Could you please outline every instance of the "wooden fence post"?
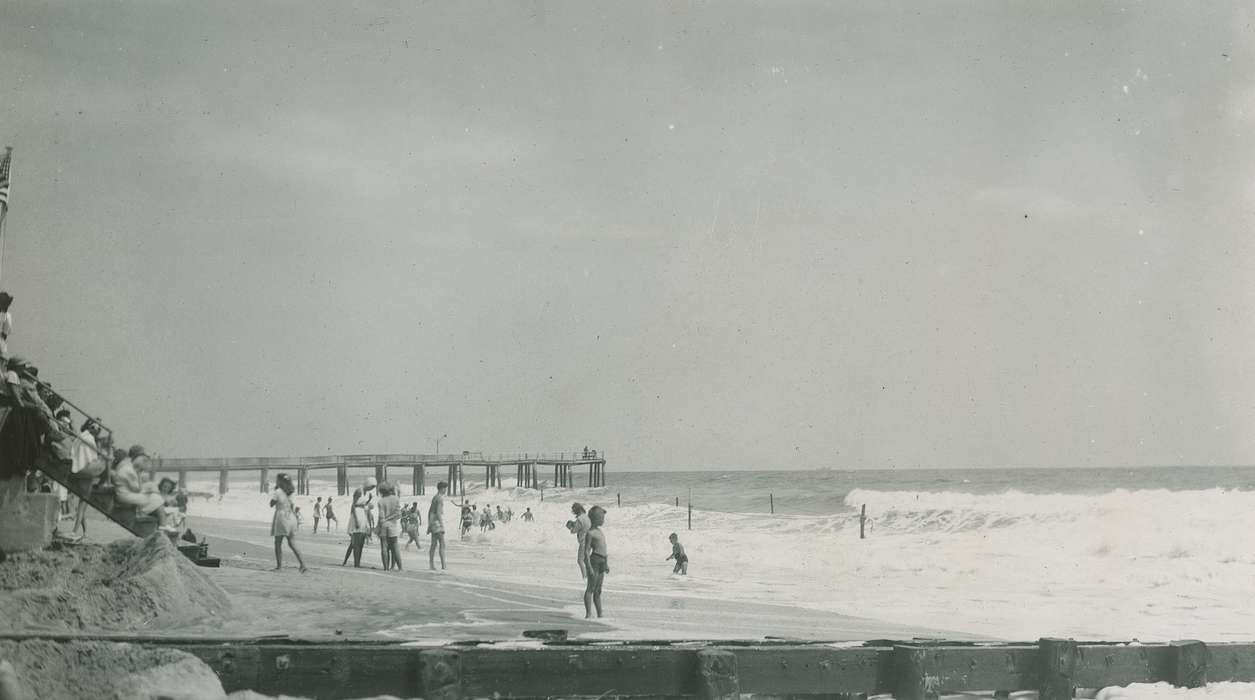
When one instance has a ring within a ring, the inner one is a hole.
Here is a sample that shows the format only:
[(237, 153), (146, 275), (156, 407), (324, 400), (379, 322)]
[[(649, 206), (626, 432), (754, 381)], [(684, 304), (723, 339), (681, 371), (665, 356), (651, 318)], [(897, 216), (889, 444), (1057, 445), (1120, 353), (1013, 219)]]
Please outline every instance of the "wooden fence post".
[(697, 697), (701, 700), (740, 700), (740, 687), (737, 672), (736, 656), (732, 652), (724, 650), (705, 649), (697, 652), (698, 688)]
[(934, 679), (929, 678), (926, 667), (927, 657), (927, 649), (913, 645), (894, 645), (893, 650), (893, 664), (897, 677), (897, 682), (893, 692), (896, 700), (929, 700), (937, 697)]
[(431, 649), (420, 652), (420, 670), (423, 688), (423, 697), (432, 700), (459, 700), (462, 696), (460, 662), (457, 652), (444, 649)]
[(1077, 644), (1074, 640), (1054, 638), (1041, 638), (1039, 642), (1039, 655), (1041, 662), (1041, 675), (1039, 693), (1039, 700), (1072, 700), (1075, 690), (1074, 678), (1077, 660)]
[(1194, 640), (1170, 641), (1171, 657), (1173, 668), (1173, 675), (1171, 679), (1173, 685), (1186, 688), (1197, 688), (1205, 686), (1207, 682), (1208, 660), (1209, 653), (1206, 646), (1203, 642)]

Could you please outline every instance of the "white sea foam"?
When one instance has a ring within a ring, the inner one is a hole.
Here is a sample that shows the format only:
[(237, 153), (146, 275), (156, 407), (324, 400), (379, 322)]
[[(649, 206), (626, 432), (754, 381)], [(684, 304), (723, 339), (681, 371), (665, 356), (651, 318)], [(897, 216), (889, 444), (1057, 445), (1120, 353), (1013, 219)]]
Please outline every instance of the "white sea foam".
[[(611, 568), (606, 590), (788, 604), (899, 623), (1015, 640), (1054, 636), (1107, 640), (1197, 638), (1213, 641), (1246, 641), (1255, 638), (1255, 609), (1248, 605), (1250, 580), (1255, 579), (1255, 556), (1240, 533), (1255, 531), (1255, 492), (1215, 489), (1198, 491), (1118, 490), (1092, 495), (985, 494), (856, 490), (846, 495), (844, 512), (828, 515), (771, 515), (696, 511), (693, 531), (686, 530), (686, 509), (654, 502), (615, 508), (613, 495), (604, 489), (546, 489), (543, 504), (534, 490), (473, 490), (471, 501), (513, 508), (515, 521), (483, 534), (476, 526), (466, 547), (482, 557), (481, 575), (529, 584), (538, 580), (578, 588), (574, 539), (563, 526), (572, 500), (606, 505)], [(239, 490), (220, 500), (193, 500), (191, 513), (254, 521), (269, 518), (268, 496)], [(691, 558), (689, 577), (672, 576), (667, 534), (677, 531)], [(867, 539), (859, 540), (856, 507), (866, 503), (871, 521)], [(343, 526), (349, 500), (329, 490), (313, 494), (334, 497)], [(403, 496), (403, 503), (418, 501), (425, 516), (429, 496)], [(517, 516), (531, 506), (537, 522), (525, 524)], [(314, 498), (301, 496), (296, 501), (305, 511)]]

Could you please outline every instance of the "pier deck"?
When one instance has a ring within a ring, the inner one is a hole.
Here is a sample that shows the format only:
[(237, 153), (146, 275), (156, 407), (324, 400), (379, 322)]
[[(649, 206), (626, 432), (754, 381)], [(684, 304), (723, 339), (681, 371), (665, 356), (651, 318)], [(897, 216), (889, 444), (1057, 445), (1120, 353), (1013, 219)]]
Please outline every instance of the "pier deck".
[[(387, 480), (390, 469), (410, 469), (413, 496), (426, 493), (426, 472), (428, 468), (446, 469), (441, 480), (448, 481), (451, 495), (465, 494), (465, 468), (484, 468), (484, 485), (501, 487), (501, 467), (515, 467), (517, 485), (539, 489), (542, 485), (542, 467), (554, 470), (549, 485), (563, 487), (582, 485), (593, 487), (605, 485), (605, 454), (597, 451), (577, 451), (572, 452), (530, 454), (514, 453), (487, 455), (480, 453), (442, 454), (377, 454), (298, 457), (159, 458), (155, 460), (155, 471), (164, 474), (177, 474), (180, 487), (186, 487), (188, 472), (219, 472), (219, 493), (225, 493), (229, 487), (228, 475), (232, 472), (259, 472), (259, 490), (265, 491), (270, 483), (270, 471), (291, 471), (296, 473), (297, 493), (309, 494), (309, 474), (311, 470), (336, 470), (338, 495), (347, 495), (351, 489), (347, 469), (373, 468), (377, 481)], [(577, 484), (572, 469), (587, 468), (587, 483)]]

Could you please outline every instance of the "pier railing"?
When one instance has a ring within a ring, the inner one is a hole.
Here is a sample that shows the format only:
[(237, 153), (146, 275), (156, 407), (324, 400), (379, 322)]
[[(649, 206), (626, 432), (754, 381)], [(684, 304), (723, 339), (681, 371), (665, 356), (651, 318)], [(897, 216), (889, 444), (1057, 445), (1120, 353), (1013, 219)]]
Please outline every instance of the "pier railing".
[(575, 468), (586, 468), (588, 487), (605, 486), (605, 452), (580, 450), (574, 452), (485, 454), (481, 452), (469, 452), (442, 454), (378, 454), (275, 457), (191, 458), (155, 458), (153, 468), (156, 473), (177, 474), (179, 488), (186, 488), (188, 474), (198, 472), (219, 472), (219, 494), (228, 492), (230, 472), (258, 472), (258, 489), (263, 492), (270, 490), (270, 471), (284, 470), (295, 471), (297, 494), (309, 494), (311, 471), (336, 469), (337, 493), (343, 496), (350, 492), (349, 469), (373, 469), (377, 480), (386, 480), (389, 468), (412, 469), (411, 488), (414, 495), (426, 494), (426, 470), (433, 467), (446, 469), (444, 480), (449, 484), (451, 496), (465, 494), (466, 468), (483, 468), (485, 486), (503, 487), (501, 467), (517, 467), (516, 485), (542, 488), (541, 468), (553, 468), (552, 486), (576, 486)]
[(9, 634), (0, 638), (16, 641), (105, 639), (180, 649), (197, 656), (214, 669), (227, 692), (246, 689), (261, 693), (331, 698), (383, 695), (436, 698), (489, 697), (516, 698), (589, 697), (737, 698), (759, 696), (850, 700), (889, 692), (898, 700), (925, 700), (949, 693), (987, 691), (1004, 697), (1011, 691), (1036, 690), (1042, 700), (1070, 700), (1078, 689), (1162, 682), (1192, 688), (1219, 681), (1255, 682), (1255, 644), (1184, 642), (1161, 644), (1092, 643), (1048, 638), (1035, 643), (987, 644), (924, 640), (841, 643), (753, 642), (553, 642), (536, 644), (465, 642), (436, 647), (377, 641), (320, 641), (277, 639), (180, 639), (158, 637)]

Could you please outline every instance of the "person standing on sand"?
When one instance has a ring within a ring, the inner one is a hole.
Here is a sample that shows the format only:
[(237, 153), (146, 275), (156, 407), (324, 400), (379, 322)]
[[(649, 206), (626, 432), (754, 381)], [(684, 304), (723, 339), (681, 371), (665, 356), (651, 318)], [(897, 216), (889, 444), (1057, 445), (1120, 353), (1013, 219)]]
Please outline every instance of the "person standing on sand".
[(296, 545), (295, 538), (297, 523), (291, 496), (295, 489), (290, 479), (285, 472), (276, 477), (276, 487), (272, 494), (270, 503), (275, 512), (272, 521), (271, 534), (274, 538), (274, 546), (276, 562), (275, 572), (281, 569), (283, 554), (282, 546), (284, 538), (298, 561), (300, 572), (305, 574), (308, 570)]
[(398, 571), (402, 570), (398, 544), (401, 533), (401, 505), (398, 497), (395, 492), (396, 488), (391, 482), (385, 482), (378, 487), (380, 495), (379, 506), (379, 530), (384, 568), (385, 572), (395, 567)]
[(590, 528), (587, 533), (584, 545), (587, 552), (588, 573), (584, 598), (587, 619), (591, 618), (594, 606), (599, 619), (603, 615), (601, 597), (603, 579), (610, 571), (608, 564), (608, 552), (605, 536), (601, 528), (604, 523), (606, 510), (599, 506), (593, 506), (589, 512)]
[(322, 516), (323, 510), (322, 497), (318, 497), (313, 507), (313, 534), (317, 533), (319, 523)]
[(445, 558), (445, 529), (443, 523), (443, 511), (444, 497), (448, 487), (448, 482), (440, 481), (437, 485), (437, 493), (432, 499), (429, 507), (427, 532), (431, 534), (431, 542), (429, 552), (429, 566), (431, 570), (435, 570), (434, 558), (438, 547), (441, 561), (441, 570), (445, 569), (446, 565)]
[(585, 552), (585, 543), (587, 534), (591, 526), (590, 519), (582, 505), (576, 501), (571, 507), (571, 512), (575, 516), (573, 532), (577, 538), (577, 560), (583, 580), (588, 578), (588, 564)]
[(347, 529), (351, 539), (341, 566), (346, 566), (351, 553), (353, 555), (355, 568), (360, 568), (361, 558), (368, 528), (365, 510), (361, 505), (362, 495), (361, 489), (355, 489), (352, 498), (352, 504)]
[(336, 530), (338, 530), (338, 521), (332, 507), (332, 498), (328, 497), (325, 507), (325, 516), (326, 522), (324, 528), (325, 532), (332, 532), (332, 523), (336, 524)]

